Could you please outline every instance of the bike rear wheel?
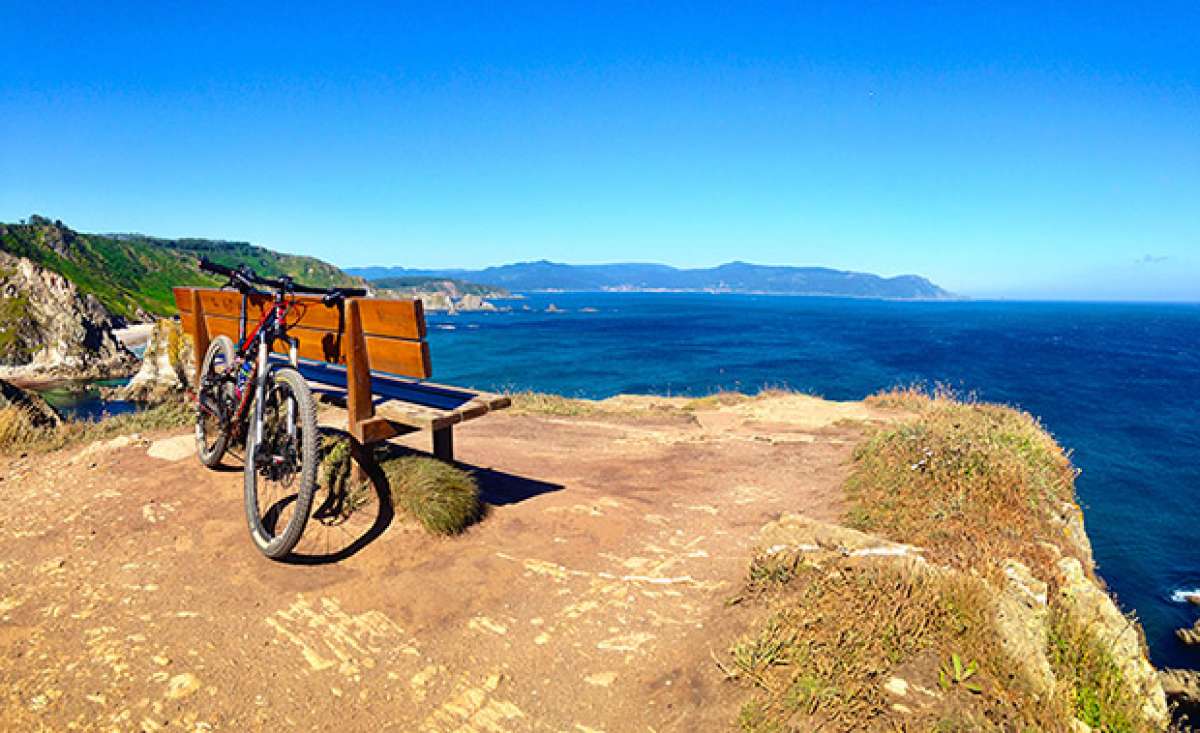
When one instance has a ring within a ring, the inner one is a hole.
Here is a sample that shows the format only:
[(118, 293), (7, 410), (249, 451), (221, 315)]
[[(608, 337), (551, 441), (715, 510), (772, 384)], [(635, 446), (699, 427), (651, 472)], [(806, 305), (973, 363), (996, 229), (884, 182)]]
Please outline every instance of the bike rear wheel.
[(234, 345), (227, 336), (221, 335), (213, 339), (205, 355), (197, 390), (197, 420), (195, 432), (198, 458), (206, 467), (213, 468), (220, 463), (229, 443), (229, 414), (236, 405), (236, 393), (231, 372), (234, 368)]
[(295, 369), (281, 368), (271, 374), (265, 388), (262, 409), (261, 435), (254, 424), (249, 427), (244, 474), (244, 493), (246, 516), (252, 539), (260, 551), (270, 558), (279, 559), (290, 553), (299, 540), (309, 516), (315, 490), (317, 467), (317, 431), (315, 402), (303, 377)]

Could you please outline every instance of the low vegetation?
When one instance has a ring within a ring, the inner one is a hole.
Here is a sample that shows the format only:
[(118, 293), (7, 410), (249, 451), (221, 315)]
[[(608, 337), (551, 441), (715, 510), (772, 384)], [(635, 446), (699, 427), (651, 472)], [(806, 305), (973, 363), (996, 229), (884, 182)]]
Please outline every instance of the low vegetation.
[[(768, 550), (753, 560), (743, 592), (735, 601), (754, 629), (735, 643), (720, 663), (727, 675), (753, 691), (738, 720), (745, 731), (819, 730), (1074, 731), (1078, 720), (1099, 731), (1153, 731), (1135, 691), (1092, 624), (1081, 624), (1056, 593), (1054, 561), (1073, 555), (1090, 568), (1090, 551), (1074, 540), (1061, 519), (1064, 505), (1074, 507), (1074, 469), (1065, 453), (1031, 416), (1010, 408), (959, 400), (943, 390), (905, 389), (869, 398), (871, 406), (905, 411), (911, 418), (876, 427), (858, 448), (847, 484), (847, 523), (873, 536), (919, 548), (917, 556)], [(1031, 649), (1013, 648), (999, 617), (1006, 558), (1016, 558), (1050, 586), (1042, 630), (1031, 632)], [(1049, 687), (1039, 683), (1024, 654), (1044, 655), (1054, 679)]]
[(64, 420), (60, 425), (39, 427), (27, 410), (19, 406), (10, 406), (0, 409), (0, 454), (50, 451), (118, 436), (184, 426), (194, 423), (195, 413), (182, 400), (175, 400), (162, 403), (144, 410), (92, 420)]
[[(477, 521), (485, 511), (475, 479), (468, 473), (454, 466), (427, 456), (404, 454), (382, 446), (376, 454), (394, 510), (416, 520), (430, 533), (440, 535), (458, 534)], [(322, 460), (319, 472), (320, 490), (327, 492), (321, 504), (329, 507), (328, 513), (344, 518), (363, 506), (374, 492), (366, 482), (355, 482), (352, 478), (352, 461), (349, 441), (345, 435), (330, 433), (322, 440)]]
[(449, 464), (427, 456), (409, 455), (387, 459), (381, 464), (395, 508), (414, 518), (430, 533), (442, 535), (457, 534), (478, 520), (483, 512), (478, 486), (471, 475)]
[(1074, 506), (1074, 482), (1077, 472), (1064, 452), (1032, 415), (1003, 406), (958, 400), (941, 390), (928, 395), (909, 389), (868, 398), (872, 405), (898, 407), (916, 412), (920, 418), (877, 431), (857, 448), (853, 472), (845, 487), (852, 506), (847, 522), (854, 528), (924, 548), (927, 557), (959, 568), (994, 569), (1004, 558), (1019, 558), (1045, 578), (1049, 564), (1063, 554), (1077, 555), (1080, 549), (1065, 539), (1061, 517), (1063, 506)]
[(956, 574), (914, 568), (912, 561), (886, 562), (865, 558), (848, 558), (819, 565), (797, 562), (793, 571), (764, 582), (759, 557), (749, 580), (752, 602), (771, 609), (757, 630), (735, 643), (723, 668), (731, 678), (748, 683), (757, 693), (743, 708), (738, 722), (744, 731), (799, 730), (1038, 730), (1037, 700), (1029, 689), (1011, 677), (1012, 666), (988, 620), (990, 606), (983, 582)]
[(137, 235), (100, 235), (75, 232), (60, 222), (36, 215), (19, 224), (0, 224), (0, 250), (28, 259), (71, 280), (83, 294), (93, 294), (114, 316), (137, 317), (140, 312), (166, 316), (176, 312), (171, 288), (182, 285), (217, 285), (221, 280), (198, 270), (197, 261), (201, 255), (227, 266), (248, 265), (260, 274), (270, 276), (291, 275), (301, 282), (316, 286), (361, 284), (362, 280), (347, 275), (337, 268), (314, 258), (282, 254), (246, 243), (195, 239), (170, 240)]
[(513, 414), (529, 414), (559, 416), (578, 416), (594, 414), (599, 410), (595, 401), (565, 397), (553, 394), (527, 391), (509, 393), (512, 404), (510, 409)]

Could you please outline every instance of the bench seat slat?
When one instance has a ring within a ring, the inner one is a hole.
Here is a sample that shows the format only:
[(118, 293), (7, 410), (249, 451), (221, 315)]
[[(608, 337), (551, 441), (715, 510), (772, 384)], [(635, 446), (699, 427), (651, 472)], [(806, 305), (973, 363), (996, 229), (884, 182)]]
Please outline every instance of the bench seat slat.
[[(413, 427), (436, 430), (479, 417), (491, 411), (507, 407), (512, 403), (508, 396), (410, 380), (373, 372), (371, 382), (376, 414), (392, 421)], [(325, 364), (300, 361), (300, 373), (328, 397), (343, 401), (347, 383), (345, 371)]]

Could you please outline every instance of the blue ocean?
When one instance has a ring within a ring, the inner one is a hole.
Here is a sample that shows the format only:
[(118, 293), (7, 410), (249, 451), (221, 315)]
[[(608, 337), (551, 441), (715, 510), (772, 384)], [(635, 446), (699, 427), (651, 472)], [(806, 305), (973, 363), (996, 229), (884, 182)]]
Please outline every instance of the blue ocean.
[(1192, 625), (1200, 611), (1182, 601), (1179, 592), (1200, 588), (1200, 501), (1200, 305), (1025, 303), (1001, 302), (893, 302), (828, 298), (660, 293), (554, 293), (501, 302), (509, 312), (430, 315), (435, 380), (489, 389), (537, 390), (596, 399), (626, 392), (700, 396), (719, 390), (755, 391), (770, 386), (788, 387), (837, 400), (857, 399), (891, 386), (942, 383), (985, 400), (1015, 405), (1036, 414), (1067, 449), (1082, 472), (1077, 485), (1101, 573), (1125, 609), (1136, 612), (1146, 629), (1156, 665), (1200, 668), (1200, 651), (1183, 646), (1173, 635), (1174, 628)]

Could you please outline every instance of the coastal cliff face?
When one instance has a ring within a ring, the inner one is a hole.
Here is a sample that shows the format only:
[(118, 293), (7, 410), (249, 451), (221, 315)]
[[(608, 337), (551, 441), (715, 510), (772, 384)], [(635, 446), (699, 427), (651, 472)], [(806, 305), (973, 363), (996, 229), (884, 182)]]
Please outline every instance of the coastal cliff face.
[(97, 378), (130, 373), (136, 366), (136, 358), (122, 346), (113, 333), (113, 318), (94, 296), (81, 294), (73, 283), (61, 275), (38, 265), (28, 259), (0, 252), (0, 378), (38, 379), (43, 378)]

